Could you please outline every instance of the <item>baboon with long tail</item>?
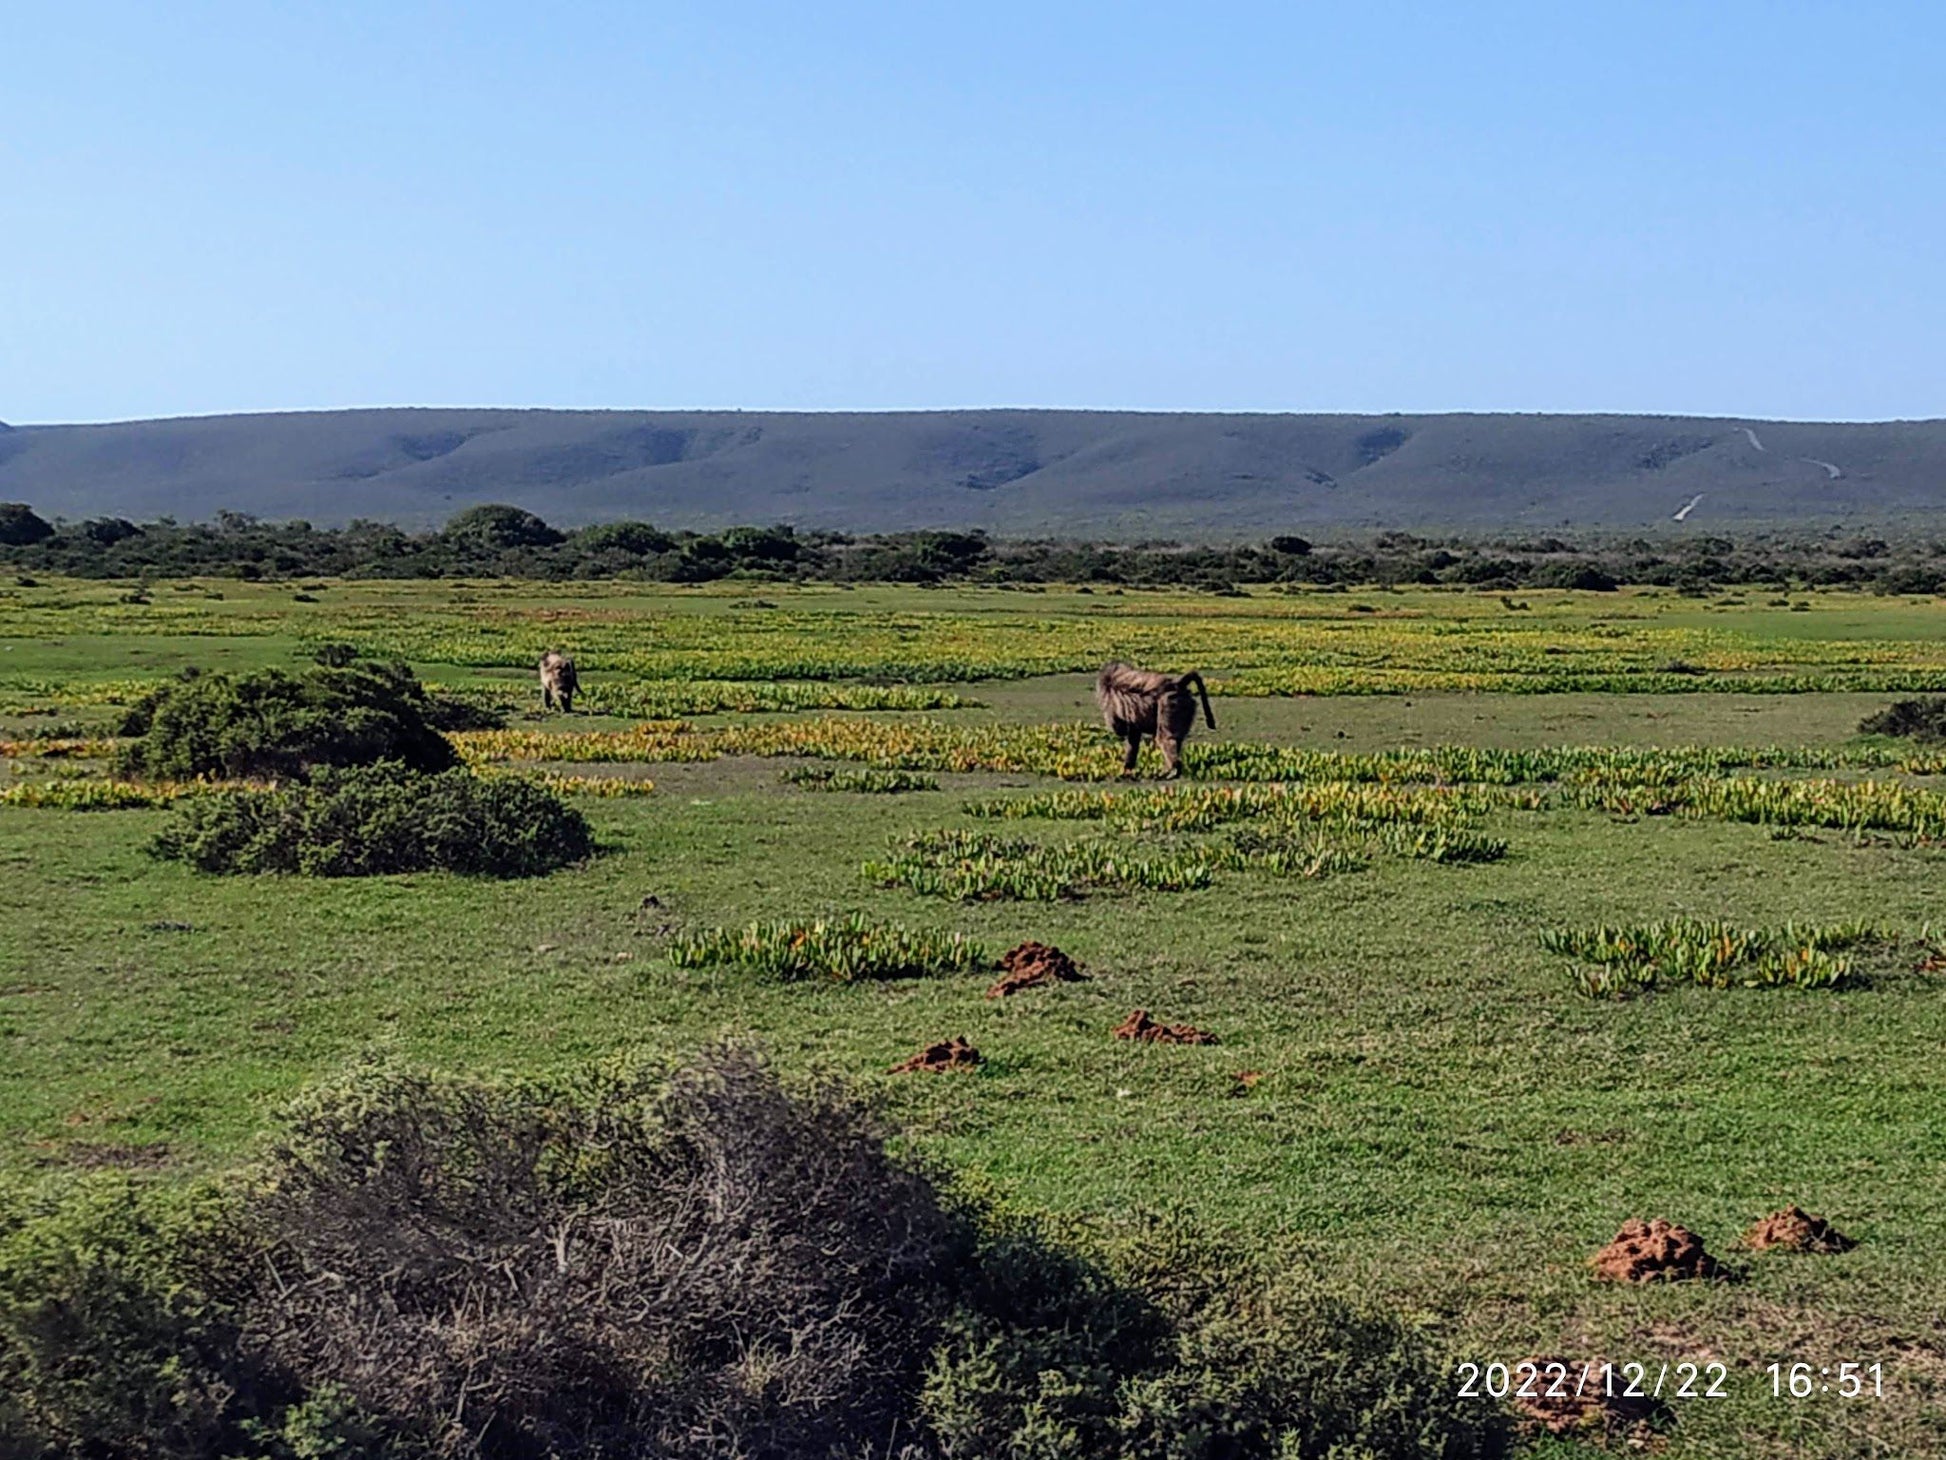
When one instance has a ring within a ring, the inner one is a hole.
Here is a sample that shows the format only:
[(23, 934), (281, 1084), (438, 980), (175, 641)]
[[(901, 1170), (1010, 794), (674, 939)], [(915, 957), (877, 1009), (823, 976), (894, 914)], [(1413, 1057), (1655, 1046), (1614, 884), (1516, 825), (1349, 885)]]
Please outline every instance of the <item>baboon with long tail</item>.
[(539, 676), (543, 708), (571, 712), (573, 696), (578, 692), (578, 675), (573, 659), (552, 650), (544, 652), (539, 663)]
[(1122, 774), (1129, 775), (1135, 772), (1143, 738), (1152, 736), (1165, 761), (1164, 779), (1179, 776), (1181, 749), (1195, 722), (1198, 696), (1209, 729), (1217, 728), (1202, 675), (1195, 671), (1173, 676), (1139, 669), (1117, 661), (1104, 666), (1095, 685), (1095, 698), (1108, 728), (1128, 744)]

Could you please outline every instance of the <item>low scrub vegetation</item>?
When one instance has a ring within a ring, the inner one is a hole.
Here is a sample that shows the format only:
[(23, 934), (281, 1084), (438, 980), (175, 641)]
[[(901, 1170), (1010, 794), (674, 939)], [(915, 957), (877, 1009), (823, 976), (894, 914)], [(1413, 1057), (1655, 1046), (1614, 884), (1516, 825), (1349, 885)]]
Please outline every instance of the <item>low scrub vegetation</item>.
[(209, 783), (138, 782), (96, 777), (79, 776), (46, 780), (19, 780), (0, 788), (0, 805), (82, 811), (138, 809), (170, 805), (183, 798), (211, 790)]
[(406, 665), (358, 662), (340, 666), (318, 665), (295, 673), (271, 669), (240, 675), (194, 673), (154, 689), (126, 711), (118, 731), (134, 739), (120, 754), (117, 767), (123, 775), (151, 779), (236, 778), (295, 779), (320, 766), (357, 766), (389, 761), (416, 771), (439, 772), (457, 764), (456, 752), (430, 721), (438, 712)]
[(961, 974), (988, 967), (992, 959), (981, 945), (957, 934), (943, 935), (870, 920), (856, 913), (840, 919), (802, 922), (760, 922), (741, 929), (717, 929), (679, 936), (670, 944), (670, 958), (679, 968), (723, 967), (778, 981), (819, 980), (846, 982)]
[(805, 790), (875, 794), (896, 794), (939, 789), (939, 782), (932, 776), (908, 771), (875, 769), (847, 770), (830, 767), (813, 766), (794, 768), (783, 773), (782, 780)]
[(1462, 826), (1498, 806), (1523, 803), (1506, 793), (1477, 787), (1372, 785), (1353, 781), (1319, 780), (1290, 784), (1149, 788), (1120, 791), (1055, 791), (969, 802), (964, 809), (976, 817), (999, 819), (1098, 820), (1132, 830), (1204, 831), (1235, 822), (1271, 821), (1283, 824)]
[(590, 713), (657, 719), (716, 713), (788, 713), (829, 709), (856, 711), (923, 711), (980, 707), (981, 701), (933, 686), (850, 684), (812, 682), (674, 680), (627, 684), (603, 683), (587, 686), (578, 703)]
[(1698, 985), (1711, 988), (1762, 987), (1831, 988), (1853, 980), (1854, 966), (1845, 951), (1889, 941), (1884, 933), (1863, 922), (1828, 925), (1791, 925), (1769, 930), (1740, 928), (1724, 922), (1679, 918), (1635, 926), (1543, 931), (1541, 943), (1549, 950), (1594, 966), (1576, 970), (1583, 991), (1593, 995), (1623, 995), (1641, 992), (1665, 983)]
[(1227, 842), (1243, 856), (1243, 865), (1281, 871), (1275, 859), (1295, 853), (1311, 857), (1319, 847), (1337, 847), (1355, 865), (1362, 865), (1363, 855), (1381, 854), (1445, 864), (1489, 863), (1504, 859), (1510, 850), (1508, 841), (1455, 825), (1424, 825), (1409, 823), (1364, 823), (1350, 821), (1309, 826), (1301, 822), (1240, 827), (1230, 833)]
[(1842, 781), (1828, 778), (1774, 779), (1751, 777), (1699, 778), (1658, 785), (1588, 784), (1578, 789), (1577, 798), (1584, 804), (1617, 811), (1649, 810), (1778, 827), (1820, 827), (1852, 832), (1891, 831), (1916, 841), (1946, 837), (1946, 794), (1889, 780)]
[(1209, 886), (1218, 863), (1203, 849), (1149, 856), (1132, 853), (1109, 842), (1089, 842), (1052, 846), (977, 832), (946, 830), (922, 833), (904, 840), (889, 860), (866, 862), (863, 874), (877, 885), (904, 887), (920, 894), (964, 901), (999, 899), (1050, 901), (1080, 897), (1092, 892), (1124, 892), (1140, 889), (1174, 892)]
[(481, 778), (462, 768), (424, 776), (389, 763), (380, 766), (319, 769), (311, 780), (279, 788), (225, 788), (189, 799), (151, 845), (152, 853), (213, 873), (290, 873), (330, 878), (441, 870), (471, 876), (516, 877), (540, 875), (588, 857), (595, 847), (586, 819), (545, 787), (510, 777)]
[(1424, 1339), (1396, 1319), (1175, 1243), (1106, 1238), (1064, 1247), (1030, 1222), (998, 1219), (945, 1193), (930, 1172), (893, 1153), (872, 1116), (837, 1088), (788, 1088), (749, 1055), (722, 1050), (666, 1079), (635, 1067), (516, 1087), (449, 1080), (394, 1065), (368, 1064), (296, 1103), (253, 1169), (196, 1187), (145, 1187), (124, 1176), (87, 1178), (0, 1205), (0, 1448), (11, 1454), (217, 1458), (450, 1457), (454, 1460), (623, 1455), (679, 1460), (897, 1454), (910, 1460), (1199, 1456), (1481, 1460), (1506, 1453), (1506, 1422), (1496, 1406), (1462, 1400)]
[[(885, 720), (827, 717), (707, 729), (680, 720), (652, 722), (624, 730), (557, 733), (513, 730), (460, 736), (457, 744), (471, 760), (541, 759), (559, 761), (707, 761), (726, 755), (815, 758), (914, 771), (1032, 774), (1079, 782), (1115, 780), (1122, 771), (1117, 743), (1096, 726), (1075, 723), (967, 725), (920, 717)], [(1458, 745), (1341, 752), (1246, 741), (1223, 741), (1186, 746), (1184, 769), (1188, 779), (1262, 784), (1327, 782), (1395, 786), (1661, 785), (1744, 770), (1897, 769), (1920, 775), (1946, 771), (1946, 756), (1879, 744), (1786, 746), (1698, 746), (1658, 748), (1579, 746), (1509, 749)], [(1061, 803), (1054, 815), (1086, 820), (1091, 813)], [(1139, 807), (1139, 798), (1118, 804), (1112, 797), (1145, 792), (1115, 792), (1103, 804)], [(1307, 787), (1293, 784), (1276, 794), (1301, 795)], [(1177, 788), (1147, 793), (1166, 798)]]
[[(1047, 844), (986, 832), (947, 828), (901, 838), (888, 858), (865, 862), (862, 873), (877, 885), (962, 901), (1008, 900), (1067, 901), (1095, 893), (1178, 892), (1209, 887), (1219, 872), (1253, 872), (1312, 879), (1362, 870), (1373, 856), (1384, 855), (1449, 864), (1495, 862), (1508, 855), (1508, 842), (1470, 829), (1457, 819), (1387, 821), (1349, 814), (1343, 807), (1366, 799), (1412, 805), (1389, 788), (1301, 787), (1322, 797), (1244, 794), (1135, 792), (1122, 797), (1070, 792), (1019, 798), (1030, 814), (1123, 820), (1127, 824), (1201, 830), (1244, 817), (1243, 807), (1254, 808), (1259, 817), (1223, 835), (1170, 848), (1147, 841), (1105, 837), (1063, 844)], [(974, 814), (1006, 819), (1010, 801), (973, 802)], [(1333, 808), (1315, 820), (1302, 815), (1307, 804)], [(1454, 813), (1458, 803), (1428, 801), (1420, 810), (1441, 806)]]

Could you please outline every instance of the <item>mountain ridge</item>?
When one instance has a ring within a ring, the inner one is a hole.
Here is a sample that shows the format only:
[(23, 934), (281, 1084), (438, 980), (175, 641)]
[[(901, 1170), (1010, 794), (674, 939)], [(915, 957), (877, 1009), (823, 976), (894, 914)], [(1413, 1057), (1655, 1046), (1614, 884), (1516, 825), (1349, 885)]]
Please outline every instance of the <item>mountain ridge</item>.
[(1216, 539), (1290, 528), (1321, 532), (1433, 528), (1695, 529), (1946, 520), (1946, 420), (1828, 423), (1726, 417), (1519, 413), (1189, 413), (999, 409), (912, 412), (570, 411), (536, 408), (385, 407), (70, 425), (16, 425), (0, 434), (0, 500), (26, 500), (46, 516), (208, 519), (224, 509), (336, 525), (359, 516), (429, 526), (478, 501), (512, 502), (563, 526), (630, 517), (699, 530), (750, 521), (867, 532), (934, 527), (981, 528), (1006, 535), (1183, 536)]

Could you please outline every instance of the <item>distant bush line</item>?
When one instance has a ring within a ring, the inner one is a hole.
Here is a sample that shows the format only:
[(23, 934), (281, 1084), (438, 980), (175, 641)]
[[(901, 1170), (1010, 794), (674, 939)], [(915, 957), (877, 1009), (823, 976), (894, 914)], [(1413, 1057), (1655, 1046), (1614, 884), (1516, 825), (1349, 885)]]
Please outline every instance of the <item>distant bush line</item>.
[(1388, 531), (1366, 540), (1316, 544), (1289, 534), (1248, 545), (1118, 544), (1069, 540), (998, 540), (977, 532), (931, 531), (862, 536), (771, 527), (734, 527), (713, 534), (667, 531), (643, 522), (613, 522), (564, 531), (519, 508), (492, 504), (467, 508), (440, 530), (415, 533), (372, 520), (334, 529), (223, 512), (213, 523), (133, 522), (115, 518), (49, 523), (22, 504), (0, 504), (0, 561), (18, 573), (40, 571), (98, 578), (209, 575), (247, 579), (508, 577), (545, 580), (611, 579), (690, 583), (723, 580), (1010, 584), (1064, 583), (1227, 590), (1242, 585), (1455, 585), (1491, 590), (1660, 586), (1689, 590), (1842, 586), (1896, 594), (1946, 593), (1946, 539), (1889, 540), (1853, 534), (1605, 538), (1578, 542), (1541, 534), (1459, 539)]

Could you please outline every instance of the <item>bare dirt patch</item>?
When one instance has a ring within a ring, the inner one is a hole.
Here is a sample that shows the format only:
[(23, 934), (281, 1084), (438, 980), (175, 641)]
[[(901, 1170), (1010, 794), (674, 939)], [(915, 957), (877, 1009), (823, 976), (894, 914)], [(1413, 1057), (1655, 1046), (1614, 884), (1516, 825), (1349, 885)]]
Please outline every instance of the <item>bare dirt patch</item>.
[(1524, 1378), (1527, 1364), (1534, 1366), (1534, 1382), (1518, 1384), (1510, 1398), (1522, 1429), (1554, 1436), (1636, 1441), (1646, 1439), (1652, 1429), (1667, 1418), (1667, 1409), (1652, 1397), (1607, 1392), (1627, 1387), (1610, 1383), (1603, 1363), (1552, 1356), (1536, 1356), (1512, 1366), (1515, 1374)]
[(936, 1072), (965, 1070), (977, 1067), (983, 1059), (975, 1047), (962, 1037), (957, 1037), (929, 1044), (917, 1054), (891, 1067), (890, 1072), (899, 1073), (926, 1071)]
[(1686, 1228), (1660, 1217), (1647, 1221), (1633, 1219), (1624, 1224), (1614, 1239), (1590, 1260), (1599, 1279), (1633, 1283), (1717, 1278), (1724, 1275), (1720, 1263), (1706, 1251), (1702, 1239)]
[(1114, 1038), (1151, 1043), (1197, 1045), (1215, 1045), (1218, 1041), (1214, 1034), (1187, 1024), (1167, 1025), (1154, 1021), (1147, 1010), (1138, 1008), (1112, 1031)]
[(1002, 977), (987, 990), (988, 999), (1006, 997), (1026, 989), (1044, 986), (1059, 982), (1081, 981), (1083, 977), (1072, 959), (1058, 948), (1030, 940), (1008, 951), (1001, 959)]
[(1805, 1212), (1794, 1204), (1767, 1216), (1750, 1228), (1738, 1241), (1738, 1246), (1753, 1251), (1778, 1248), (1804, 1253), (1837, 1254), (1849, 1251), (1857, 1245), (1856, 1241), (1832, 1226), (1824, 1219)]

